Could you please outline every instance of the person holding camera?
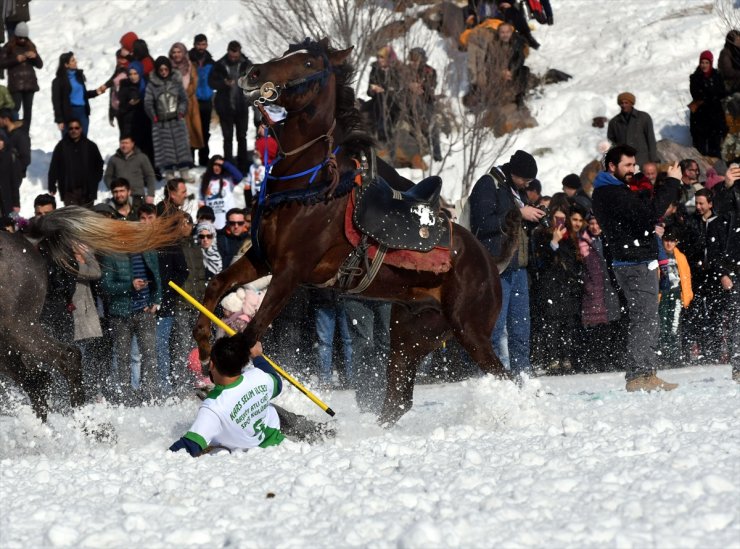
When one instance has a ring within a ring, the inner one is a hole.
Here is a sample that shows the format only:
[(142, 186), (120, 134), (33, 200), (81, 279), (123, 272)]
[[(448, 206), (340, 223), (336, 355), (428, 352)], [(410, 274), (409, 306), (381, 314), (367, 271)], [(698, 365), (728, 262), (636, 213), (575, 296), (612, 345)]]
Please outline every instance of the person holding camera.
[(528, 204), (526, 191), (528, 184), (537, 176), (537, 163), (531, 154), (518, 149), (506, 164), (493, 167), (475, 183), (469, 199), (470, 209), (470, 230), (495, 258), (501, 255), (506, 217), (511, 211), (519, 211), (522, 219), (519, 247), (508, 266), (501, 275), (502, 295), (502, 308), (492, 335), (494, 350), (503, 363), (513, 374), (532, 373), (530, 361), (530, 319), (528, 279), (527, 275), (528, 247), (524, 222), (537, 223), (545, 215), (544, 211)]
[(537, 274), (536, 289), (533, 293), (535, 307), (542, 321), (542, 351), (549, 374), (572, 371), (575, 360), (573, 353), (580, 321), (581, 298), (583, 283), (583, 260), (579, 253), (578, 236), (585, 225), (586, 211), (579, 205), (574, 203), (570, 209), (559, 205), (550, 211), (548, 225), (542, 224), (534, 230), (532, 237)]

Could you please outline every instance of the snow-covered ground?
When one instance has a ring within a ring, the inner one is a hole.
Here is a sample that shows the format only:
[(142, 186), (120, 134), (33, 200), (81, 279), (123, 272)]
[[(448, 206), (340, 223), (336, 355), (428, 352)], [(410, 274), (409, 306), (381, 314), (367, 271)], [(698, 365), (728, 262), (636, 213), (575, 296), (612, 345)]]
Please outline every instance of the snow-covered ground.
[[(185, 453), (171, 454), (164, 449), (186, 431), (198, 405), (195, 400), (142, 409), (123, 409), (91, 405), (68, 417), (55, 414), (45, 427), (24, 408), (18, 417), (0, 417), (0, 546), (7, 548), (51, 547), (415, 547), (520, 547), (721, 548), (740, 547), (740, 431), (739, 386), (730, 379), (728, 366), (687, 368), (664, 373), (666, 378), (681, 383), (677, 391), (661, 394), (627, 394), (621, 374), (584, 375), (533, 380), (520, 391), (510, 384), (486, 378), (445, 385), (417, 386), (415, 406), (392, 430), (381, 430), (369, 415), (359, 414), (349, 391), (322, 395), (337, 413), (337, 439), (313, 446), (291, 442), (264, 450), (192, 458)], [(292, 388), (277, 401), (288, 408), (322, 419), (320, 410)], [(84, 424), (112, 423), (117, 442), (98, 442), (81, 431)]]
[[(0, 418), (0, 547), (291, 547), (740, 547), (740, 388), (730, 380), (729, 366), (703, 366), (665, 372), (665, 377), (682, 385), (670, 394), (626, 394), (621, 374), (545, 378), (527, 383), (523, 390), (489, 379), (417, 387), (414, 409), (391, 430), (381, 430), (370, 416), (359, 414), (349, 391), (320, 395), (336, 412), (337, 439), (313, 446), (291, 442), (265, 450), (193, 458), (165, 451), (190, 425), (198, 402), (173, 400), (161, 406), (128, 409), (92, 404), (70, 415), (53, 414), (44, 426), (23, 406)], [(726, 31), (707, 8), (709, 0), (561, 0), (554, 3), (556, 25), (535, 30), (542, 47), (527, 60), (536, 73), (554, 67), (574, 75), (571, 81), (548, 87), (529, 101), (540, 127), (519, 133), (510, 149), (542, 150), (538, 157), (546, 193), (559, 190), (559, 180), (593, 159), (606, 130), (591, 128), (591, 118), (617, 114), (616, 94), (627, 89), (637, 95), (637, 108), (653, 115), (657, 135), (687, 143), (688, 76), (704, 48), (718, 55)], [(133, 29), (148, 41), (153, 56), (164, 55), (175, 40), (191, 44), (194, 33), (206, 32), (215, 58), (221, 57), (230, 38), (246, 40), (254, 20), (240, 2), (126, 0), (109, 2), (33, 0), (30, 29), (45, 62), (34, 107), (33, 162), (23, 189), (23, 213), (30, 216), (33, 197), (45, 189), (45, 174), (58, 134), (51, 115), (50, 86), (60, 52), (74, 51), (92, 89), (111, 74), (118, 37)], [(106, 157), (117, 148), (117, 131), (107, 124), (107, 97), (92, 100), (91, 136)], [(318, 409), (291, 387), (278, 401), (290, 409), (323, 420)], [(462, 167), (459, 155), (443, 169), (446, 196), (456, 199)], [(443, 44), (430, 44), (432, 63), (444, 72)], [(221, 151), (220, 130), (213, 128), (212, 151)], [(258, 62), (270, 55), (246, 51)], [(99, 440), (88, 434), (97, 431), (112, 435)]]

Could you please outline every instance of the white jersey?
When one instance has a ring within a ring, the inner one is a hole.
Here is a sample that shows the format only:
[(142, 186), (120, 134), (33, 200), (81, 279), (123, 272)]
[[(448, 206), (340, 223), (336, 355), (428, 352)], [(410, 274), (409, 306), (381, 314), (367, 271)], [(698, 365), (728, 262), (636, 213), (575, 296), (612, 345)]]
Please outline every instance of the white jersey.
[(230, 449), (245, 449), (275, 445), (280, 443), (284, 437), (280, 430), (280, 422), (277, 412), (269, 401), (277, 395), (278, 387), (277, 381), (272, 375), (250, 366), (234, 383), (224, 386), (217, 385), (202, 403), (192, 427), (184, 437), (195, 442), (203, 449), (210, 445), (220, 445)]

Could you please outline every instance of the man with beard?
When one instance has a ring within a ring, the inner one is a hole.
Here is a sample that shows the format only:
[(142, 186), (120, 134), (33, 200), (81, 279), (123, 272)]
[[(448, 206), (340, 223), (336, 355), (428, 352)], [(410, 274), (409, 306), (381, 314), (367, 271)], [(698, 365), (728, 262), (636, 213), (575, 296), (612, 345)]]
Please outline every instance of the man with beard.
[[(644, 200), (630, 190), (628, 184), (634, 175), (636, 149), (627, 145), (616, 145), (608, 151), (604, 160), (605, 171), (599, 173), (594, 182), (593, 203), (595, 215), (603, 231), (608, 248), (611, 254), (613, 271), (626, 299), (629, 316), (626, 379), (626, 391), (674, 390), (678, 385), (666, 382), (656, 376), (659, 340), (658, 283), (658, 249), (655, 235), (657, 221), (662, 212), (656, 213), (654, 203)], [(675, 164), (668, 169), (668, 178), (680, 179), (681, 174), (679, 166)]]
[(133, 205), (131, 194), (130, 184), (126, 178), (117, 178), (112, 181), (110, 185), (112, 196), (107, 202), (115, 211), (115, 219), (130, 221), (138, 221), (138, 215), (136, 210)]
[(696, 191), (704, 187), (699, 182), (700, 169), (698, 163), (692, 159), (683, 159), (679, 164), (681, 171), (681, 183), (680, 208), (685, 214), (692, 215), (696, 211), (695, 202), (695, 195)]

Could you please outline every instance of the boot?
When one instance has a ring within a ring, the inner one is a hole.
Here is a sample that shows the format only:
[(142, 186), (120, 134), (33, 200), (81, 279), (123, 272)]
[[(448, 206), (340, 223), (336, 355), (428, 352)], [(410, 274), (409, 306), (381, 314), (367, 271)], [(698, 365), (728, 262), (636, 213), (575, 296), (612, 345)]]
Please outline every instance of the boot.
[(643, 391), (647, 392), (658, 391), (671, 391), (677, 388), (678, 384), (666, 382), (653, 373), (648, 375), (642, 376), (627, 381), (626, 386), (626, 392), (632, 392)]
[(556, 359), (549, 363), (546, 369), (548, 375), (555, 375), (559, 373), (560, 365), (560, 361)]

